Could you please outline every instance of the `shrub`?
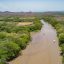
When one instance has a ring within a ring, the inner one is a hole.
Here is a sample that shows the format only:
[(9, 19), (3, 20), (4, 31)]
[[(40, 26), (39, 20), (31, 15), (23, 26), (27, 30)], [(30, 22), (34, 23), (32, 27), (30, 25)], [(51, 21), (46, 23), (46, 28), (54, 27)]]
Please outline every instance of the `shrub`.
[(5, 32), (0, 32), (0, 39), (4, 39), (6, 37), (7, 33)]
[(64, 53), (64, 44), (61, 44), (61, 46), (62, 56)]
[(30, 31), (34, 31), (39, 30), (41, 29), (42, 25), (41, 21), (39, 19), (35, 18), (33, 23), (35, 23), (29, 27), (30, 29)]
[(62, 64), (64, 64), (64, 55), (62, 58)]
[(20, 51), (20, 47), (15, 43), (11, 42), (4, 42), (6, 43), (1, 43), (0, 46), (0, 58), (4, 58), (5, 60), (9, 60), (17, 56), (18, 52)]
[(8, 57), (8, 53), (7, 48), (2, 45), (4, 44), (0, 44), (0, 59), (5, 59), (5, 61)]
[(0, 59), (0, 64), (8, 64), (6, 60), (2, 59)]
[(64, 42), (64, 33), (60, 33), (62, 34), (59, 34), (59, 38), (60, 44), (63, 44)]
[(55, 26), (58, 34), (63, 33), (64, 33), (64, 28), (62, 24), (59, 23)]
[(17, 56), (18, 52), (20, 51), (20, 47), (15, 43), (11, 42), (7, 43), (5, 43), (5, 47), (6, 47), (8, 52), (8, 56), (7, 60), (9, 60)]

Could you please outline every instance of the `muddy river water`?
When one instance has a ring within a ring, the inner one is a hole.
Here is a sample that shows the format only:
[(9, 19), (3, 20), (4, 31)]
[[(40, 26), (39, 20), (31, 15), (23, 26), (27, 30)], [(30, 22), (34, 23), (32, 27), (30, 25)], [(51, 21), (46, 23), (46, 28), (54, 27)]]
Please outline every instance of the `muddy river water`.
[(10, 64), (62, 64), (61, 58), (60, 55), (59, 47), (58, 43), (60, 43), (58, 41), (56, 32), (54, 28), (49, 24), (45, 22), (43, 21), (45, 20), (41, 20), (42, 23), (44, 24), (42, 28), (39, 32), (33, 33), (31, 33), (32, 39), (32, 40), (29, 44), (26, 49), (22, 51), (22, 54), (13, 60), (8, 63)]

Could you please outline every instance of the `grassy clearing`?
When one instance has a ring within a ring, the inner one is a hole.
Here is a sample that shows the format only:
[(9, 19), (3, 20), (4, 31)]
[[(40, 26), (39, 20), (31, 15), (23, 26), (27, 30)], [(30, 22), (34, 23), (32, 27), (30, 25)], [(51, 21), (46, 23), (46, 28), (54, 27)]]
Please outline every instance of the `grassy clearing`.
[(28, 26), (33, 24), (33, 22), (18, 22), (17, 26)]

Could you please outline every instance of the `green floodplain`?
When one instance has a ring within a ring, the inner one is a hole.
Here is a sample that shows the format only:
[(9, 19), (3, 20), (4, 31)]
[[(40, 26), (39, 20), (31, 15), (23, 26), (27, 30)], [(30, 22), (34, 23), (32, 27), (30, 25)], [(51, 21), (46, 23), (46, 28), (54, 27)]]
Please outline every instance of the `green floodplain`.
[[(54, 15), (56, 16), (52, 15), (44, 15), (40, 14), (40, 15), (36, 13), (36, 15), (34, 16), (28, 17), (14, 16), (0, 16), (0, 64), (8, 64), (6, 63), (13, 59), (17, 57), (18, 55), (19, 57), (20, 52), (19, 54), (20, 50), (24, 50), (29, 43), (30, 40), (31, 42), (31, 37), (30, 32), (36, 32), (40, 30), (41, 30), (42, 24), (40, 20), (43, 19), (54, 27), (54, 30), (55, 28), (57, 32), (57, 36), (59, 40), (59, 46), (61, 51), (60, 55), (62, 56), (62, 61), (64, 64), (64, 16), (62, 15), (58, 16)], [(21, 25), (23, 24), (19, 25), (17, 24), (25, 22), (29, 24), (25, 25)], [(28, 23), (29, 22), (31, 23)]]

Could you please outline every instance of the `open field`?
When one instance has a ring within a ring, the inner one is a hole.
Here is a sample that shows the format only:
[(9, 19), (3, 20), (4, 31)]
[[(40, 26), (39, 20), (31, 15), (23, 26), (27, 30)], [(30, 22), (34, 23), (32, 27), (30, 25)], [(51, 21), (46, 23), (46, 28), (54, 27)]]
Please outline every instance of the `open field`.
[(19, 26), (24, 26), (33, 25), (33, 22), (20, 22), (16, 25)]

